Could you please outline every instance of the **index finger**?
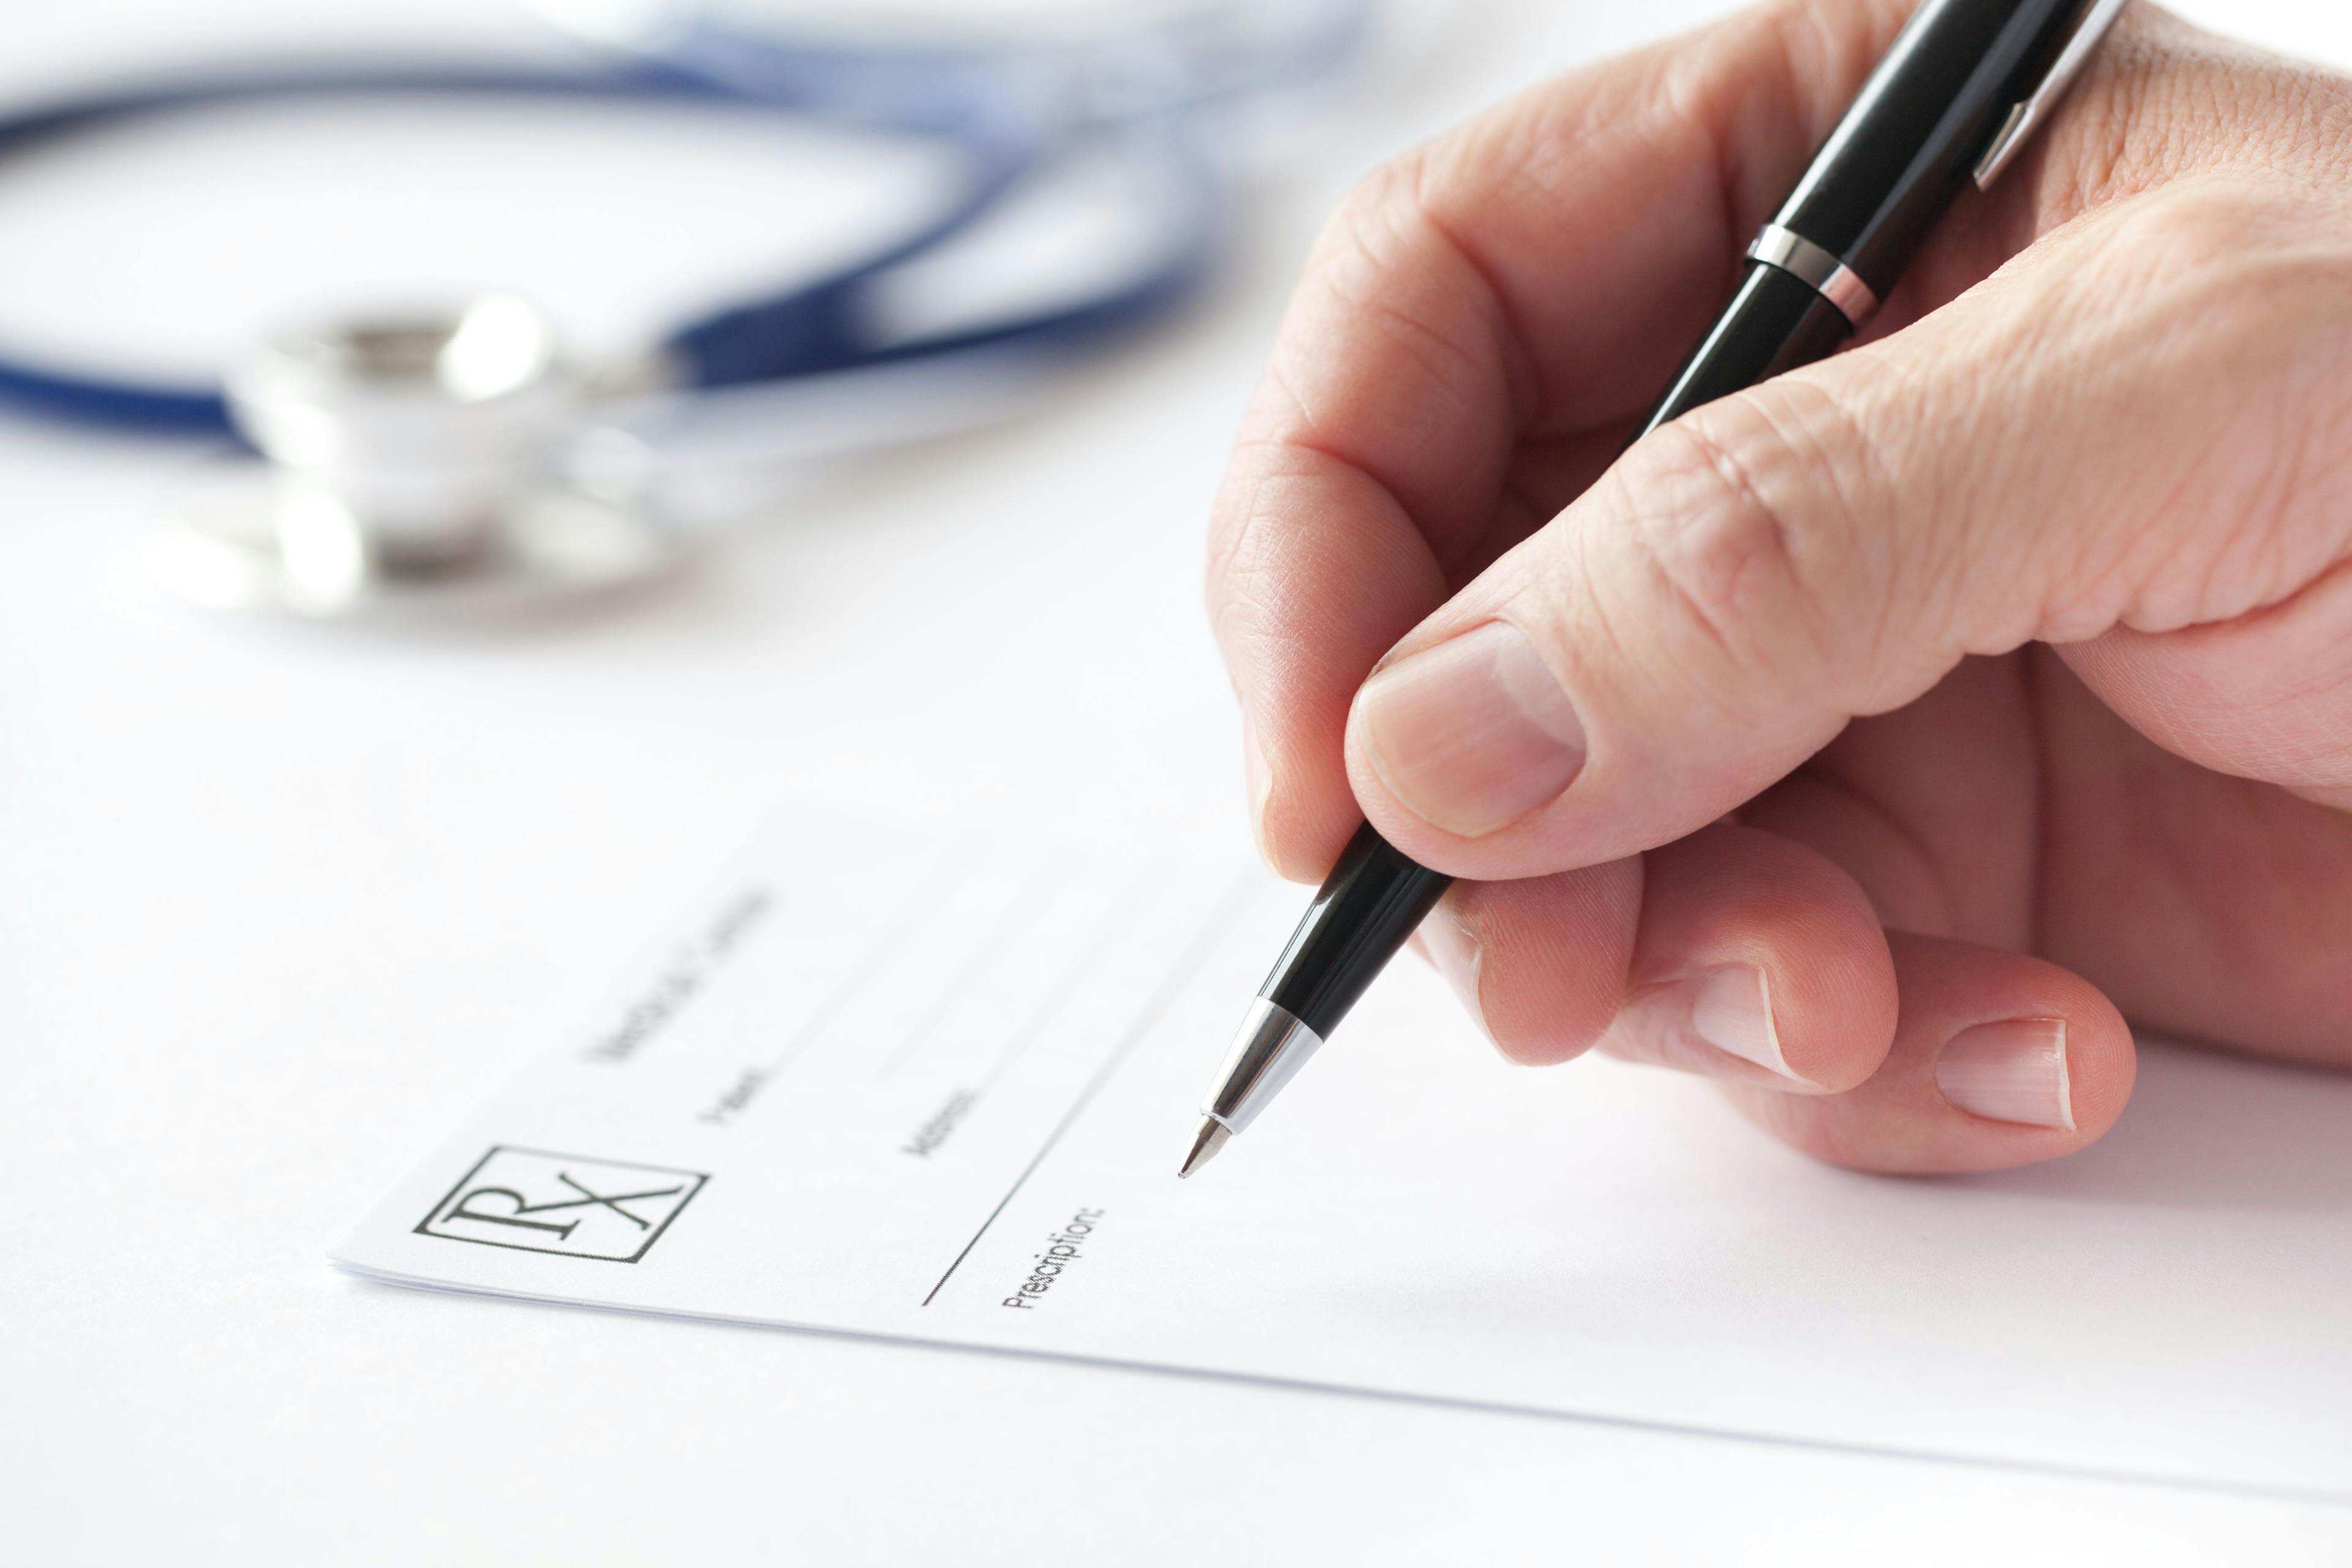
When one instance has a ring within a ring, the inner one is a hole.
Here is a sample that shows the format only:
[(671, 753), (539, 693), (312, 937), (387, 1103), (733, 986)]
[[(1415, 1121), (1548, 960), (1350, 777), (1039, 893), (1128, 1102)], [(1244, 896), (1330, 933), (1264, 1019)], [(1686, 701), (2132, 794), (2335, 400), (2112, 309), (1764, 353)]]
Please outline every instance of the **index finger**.
[(1911, 10), (1906, 0), (1846, 0), (1835, 5), (1778, 3), (1529, 91), (1381, 171), (1360, 185), (1314, 247), (1231, 460), (1213, 510), (1206, 595), (1260, 767), (1259, 843), (1279, 871), (1305, 880), (1322, 875), (1360, 818), (1341, 751), (1349, 700), (1378, 659), (1485, 563), (1536, 527), (1613, 455), (1619, 426), (1653, 397), (1732, 279), (1741, 249)]

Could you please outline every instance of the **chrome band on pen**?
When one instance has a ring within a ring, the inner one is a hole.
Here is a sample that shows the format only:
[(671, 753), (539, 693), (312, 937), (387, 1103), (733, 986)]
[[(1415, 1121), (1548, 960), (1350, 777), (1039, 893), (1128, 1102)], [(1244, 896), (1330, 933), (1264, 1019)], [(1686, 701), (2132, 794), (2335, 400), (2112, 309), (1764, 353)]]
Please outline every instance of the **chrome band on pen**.
[(1286, 1008), (1262, 997), (1256, 1001), (1234, 1041), (1212, 1100), (1202, 1107), (1202, 1112), (1234, 1133), (1242, 1132), (1323, 1043), (1320, 1037)]
[(1748, 248), (1746, 256), (1795, 276), (1824, 297), (1858, 329), (1878, 309), (1878, 298), (1867, 283), (1832, 254), (1792, 230), (1776, 224), (1766, 224)]

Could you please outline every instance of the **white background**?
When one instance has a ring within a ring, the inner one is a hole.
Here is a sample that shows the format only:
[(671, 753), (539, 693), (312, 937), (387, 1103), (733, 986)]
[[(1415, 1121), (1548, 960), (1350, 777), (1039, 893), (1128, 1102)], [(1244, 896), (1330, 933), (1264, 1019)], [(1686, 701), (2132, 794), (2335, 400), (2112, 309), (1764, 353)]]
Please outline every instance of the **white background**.
[[(733, 538), (687, 584), (605, 615), (425, 639), (209, 619), (154, 597), (135, 570), (143, 521), (185, 455), (0, 423), (0, 1552), (12, 1561), (630, 1562), (2018, 1561), (2096, 1550), (2112, 1560), (2288, 1562), (2347, 1550), (2345, 1519), (2311, 1508), (866, 1342), (431, 1297), (335, 1278), (320, 1254), (389, 1181), (519, 1064), (544, 1006), (608, 959), (780, 790), (924, 816), (992, 802), (1013, 820), (1058, 816), (1145, 835), (1206, 816), (1240, 834), (1232, 714), (1196, 605), (1200, 525), (1220, 457), (1304, 245), (1354, 173), (1510, 88), (1717, 10), (1717, 5), (1464, 3), (1425, 8), (1348, 117), (1256, 188), (1216, 296), (1182, 327), (1053, 393), (1029, 417), (837, 473)], [(430, 131), (363, 116), (292, 135), (217, 127), (97, 143), (0, 176), (0, 341), (201, 366), (280, 303), (399, 287), (527, 280), (590, 333), (627, 331), (635, 310), (720, 289), (841, 231), (788, 220), (819, 208), (856, 223), (859, 189), (739, 131), (549, 129), (480, 115)], [(495, 5), (90, 0), (0, 18), (0, 89), (299, 37), (529, 42), (530, 29)], [(2192, 11), (2273, 43), (2352, 62), (2352, 21), (2335, 5), (2200, 1)]]

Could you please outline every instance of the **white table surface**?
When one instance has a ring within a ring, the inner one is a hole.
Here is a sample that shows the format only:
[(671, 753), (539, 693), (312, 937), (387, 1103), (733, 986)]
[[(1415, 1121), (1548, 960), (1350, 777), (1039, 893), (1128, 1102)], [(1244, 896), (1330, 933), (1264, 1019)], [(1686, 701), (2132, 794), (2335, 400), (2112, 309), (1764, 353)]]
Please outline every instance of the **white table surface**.
[[(1717, 8), (1465, 1), (1426, 13), (1427, 45), (1387, 62), (1381, 89), (1257, 192), (1217, 296), (1181, 327), (1058, 390), (1030, 417), (851, 468), (728, 541), (688, 584), (608, 615), (430, 639), (207, 618), (159, 599), (135, 573), (143, 520), (185, 456), (3, 423), (0, 431), (0, 1557), (12, 1563), (1601, 1562), (2343, 1561), (2352, 1520), (2317, 1507), (879, 1343), (431, 1296), (335, 1277), (322, 1249), (464, 1110), (515, 1068), (547, 1002), (622, 952), (653, 910), (780, 791), (934, 816), (981, 804), (1147, 834), (1208, 816), (1240, 833), (1231, 708), (1195, 603), (1203, 503), (1300, 251), (1351, 173), (1515, 85)], [(476, 159), (446, 134), (442, 188), (403, 196), (392, 240), (363, 178), (407, 143), (361, 129), (339, 139), (207, 138), (89, 150), (0, 179), (0, 337), (199, 364), (274, 302), (403, 279), (568, 278), (570, 313), (611, 326), (653, 295), (750, 276), (775, 243), (764, 150), (740, 136), (509, 137)], [(525, 32), (497, 6), (96, 0), (0, 18), (0, 91), (288, 36), (513, 41)], [(2199, 0), (2197, 14), (2280, 45), (2352, 62), (2352, 16), (2318, 0)], [(310, 201), (331, 220), (304, 245), (265, 248), (257, 237)], [(542, 195), (516, 218), (512, 179)]]

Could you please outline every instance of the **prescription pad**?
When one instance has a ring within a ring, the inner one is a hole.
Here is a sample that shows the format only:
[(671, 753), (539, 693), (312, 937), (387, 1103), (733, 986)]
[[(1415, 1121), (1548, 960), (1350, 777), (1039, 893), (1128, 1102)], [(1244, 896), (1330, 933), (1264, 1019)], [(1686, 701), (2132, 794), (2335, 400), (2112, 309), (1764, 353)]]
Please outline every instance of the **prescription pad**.
[(2039, 1170), (1947, 1181), (1877, 1177), (1822, 1167), (1770, 1142), (1694, 1079), (1597, 1058), (1540, 1070), (1504, 1063), (1421, 963), (1400, 960), (1274, 1110), (1191, 1181), (1173, 1175), (1230, 1033), (1305, 898), (1223, 850), (1015, 845), (911, 847), (887, 865), (782, 822), (747, 848), (637, 957), (558, 1019), (521, 1075), (405, 1177), (332, 1255), (345, 1269), (401, 1284), (1007, 1351), (1751, 1437), (2352, 1500), (2352, 1080), (2150, 1045), (2137, 1104), (2101, 1146)]

